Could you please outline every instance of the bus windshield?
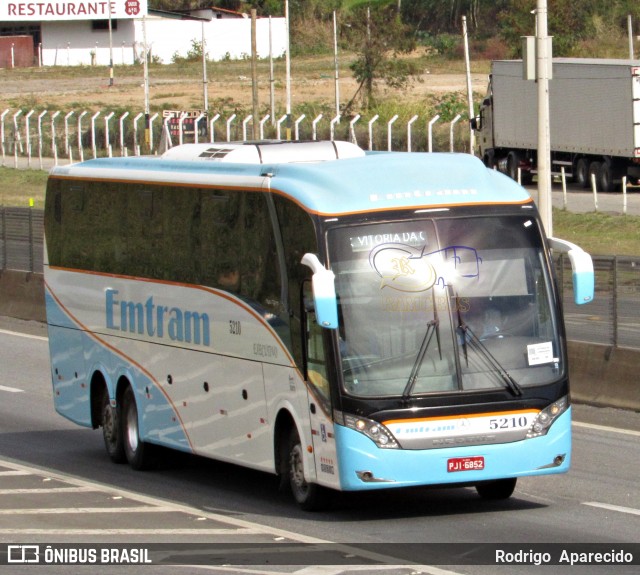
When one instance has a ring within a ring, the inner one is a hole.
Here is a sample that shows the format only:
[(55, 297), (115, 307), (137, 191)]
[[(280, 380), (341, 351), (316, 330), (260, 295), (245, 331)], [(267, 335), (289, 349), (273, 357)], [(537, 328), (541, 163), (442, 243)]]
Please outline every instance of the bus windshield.
[(551, 383), (561, 376), (564, 368), (548, 265), (538, 225), (532, 217), (503, 215), (482, 217), (450, 217), (359, 225), (332, 229), (328, 237), (332, 270), (335, 274), (340, 316), (339, 338), (344, 390), (355, 397), (405, 396), (502, 388), (515, 396), (521, 395), (523, 387)]

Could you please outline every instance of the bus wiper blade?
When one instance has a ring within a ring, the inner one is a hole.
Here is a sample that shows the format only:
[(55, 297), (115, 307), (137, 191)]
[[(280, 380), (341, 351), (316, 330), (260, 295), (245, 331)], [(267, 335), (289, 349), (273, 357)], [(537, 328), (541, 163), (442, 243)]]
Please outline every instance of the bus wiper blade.
[(434, 334), (436, 334), (436, 337), (441, 356), (439, 329), (439, 321), (437, 317), (428, 322), (426, 331), (415, 360), (407, 383), (402, 395), (403, 399), (409, 399), (416, 384), (423, 361)]
[(515, 396), (522, 396), (522, 388), (513, 378), (493, 355), (489, 351), (487, 348), (465, 323), (459, 317), (459, 324), (458, 329), (462, 338), (463, 344), (465, 348), (465, 357), (467, 357), (466, 348), (467, 344), (483, 358), (503, 380), (508, 390)]

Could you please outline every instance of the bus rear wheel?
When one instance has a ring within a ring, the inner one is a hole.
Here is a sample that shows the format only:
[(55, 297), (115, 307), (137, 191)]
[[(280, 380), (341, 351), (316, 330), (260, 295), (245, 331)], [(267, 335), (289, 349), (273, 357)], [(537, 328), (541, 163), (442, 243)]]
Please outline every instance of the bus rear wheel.
[(497, 500), (508, 499), (513, 493), (515, 489), (517, 478), (508, 478), (480, 483), (475, 486), (478, 493), (483, 499), (490, 500)]
[(141, 440), (139, 430), (139, 425), (138, 412), (134, 394), (131, 387), (127, 387), (122, 398), (122, 430), (124, 449), (127, 460), (132, 468), (136, 470), (146, 470), (152, 468), (155, 464), (154, 446)]
[(307, 482), (304, 476), (304, 454), (298, 431), (294, 428), (291, 432), (289, 437), (287, 453), (287, 471), (292, 494), (296, 502), (301, 509), (308, 511), (317, 511), (326, 509), (330, 502), (330, 494), (328, 490), (316, 484)]
[(112, 406), (107, 390), (105, 389), (102, 400), (101, 411), (101, 417), (103, 437), (106, 450), (112, 462), (117, 463), (126, 463), (127, 459), (125, 453), (122, 428), (120, 421), (120, 408)]

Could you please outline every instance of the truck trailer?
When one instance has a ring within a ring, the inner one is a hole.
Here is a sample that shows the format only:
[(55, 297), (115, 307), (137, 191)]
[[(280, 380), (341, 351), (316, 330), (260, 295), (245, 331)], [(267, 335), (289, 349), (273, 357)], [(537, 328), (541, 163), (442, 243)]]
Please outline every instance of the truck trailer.
[[(598, 191), (613, 191), (626, 175), (629, 186), (640, 182), (640, 60), (588, 59), (555, 58), (553, 63), (549, 92), (551, 164), (553, 174), (560, 174), (563, 167), (566, 175), (583, 187), (589, 187), (594, 175)], [(538, 138), (537, 89), (536, 81), (524, 80), (522, 60), (493, 61), (487, 95), (480, 108), (479, 116), (472, 121), (482, 159), (487, 166), (496, 168), (515, 179), (520, 175), (522, 183), (529, 183), (537, 171), (537, 142)]]

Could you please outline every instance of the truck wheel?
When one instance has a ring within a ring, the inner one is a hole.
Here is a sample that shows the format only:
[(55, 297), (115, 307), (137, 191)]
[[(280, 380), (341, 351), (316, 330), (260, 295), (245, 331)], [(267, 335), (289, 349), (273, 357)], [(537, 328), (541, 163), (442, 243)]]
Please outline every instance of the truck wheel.
[(575, 165), (574, 180), (577, 184), (583, 188), (587, 188), (590, 186), (589, 177), (589, 161), (585, 158), (579, 158)]
[(520, 160), (518, 154), (512, 151), (508, 153), (507, 160), (507, 175), (516, 182), (518, 179), (518, 169), (520, 164)]
[(613, 176), (613, 171), (610, 163), (605, 161), (601, 164), (600, 168), (596, 177), (598, 185), (598, 189), (603, 192), (610, 192), (614, 191), (615, 187)]
[(601, 162), (597, 161), (592, 161), (589, 166), (588, 178), (588, 187), (592, 186), (592, 176), (595, 176), (596, 186), (598, 189), (598, 191), (602, 191), (600, 188), (600, 184), (598, 176), (600, 171), (601, 166)]

